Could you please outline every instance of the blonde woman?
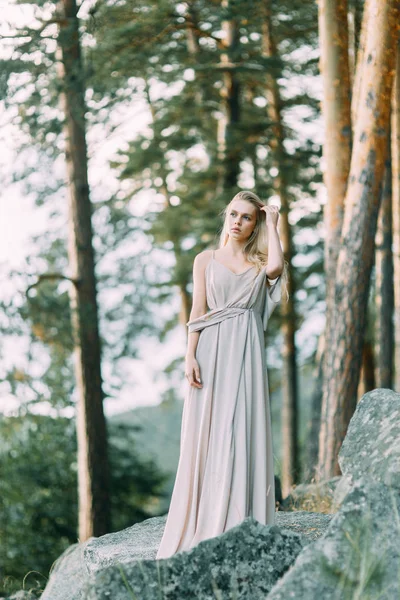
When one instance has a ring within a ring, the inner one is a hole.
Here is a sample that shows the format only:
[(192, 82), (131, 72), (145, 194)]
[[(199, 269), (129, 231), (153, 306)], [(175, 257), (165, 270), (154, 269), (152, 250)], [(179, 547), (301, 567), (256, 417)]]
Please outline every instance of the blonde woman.
[(288, 276), (277, 229), (280, 210), (275, 206), (266, 206), (254, 192), (240, 191), (223, 210), (224, 222), (218, 249), (202, 251), (195, 258), (193, 268), (193, 300), (188, 327), (188, 340), (185, 368), (188, 385), (184, 403), (181, 427), (180, 457), (166, 525), (156, 558), (164, 558), (193, 547), (201, 541), (221, 534), (250, 516), (264, 524), (274, 524), (275, 496), (270, 411), (264, 341), (264, 333), (273, 310), (281, 298), (281, 289)]

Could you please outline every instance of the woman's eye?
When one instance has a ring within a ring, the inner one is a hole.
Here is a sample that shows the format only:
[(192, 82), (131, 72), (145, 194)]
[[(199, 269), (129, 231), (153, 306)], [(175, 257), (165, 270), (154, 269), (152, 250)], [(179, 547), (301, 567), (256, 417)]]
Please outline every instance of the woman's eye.
[[(237, 214), (233, 212), (232, 213), (231, 211), (230, 216), (234, 216)], [(245, 217), (247, 220), (251, 220), (251, 219), (250, 217), (246, 215)]]

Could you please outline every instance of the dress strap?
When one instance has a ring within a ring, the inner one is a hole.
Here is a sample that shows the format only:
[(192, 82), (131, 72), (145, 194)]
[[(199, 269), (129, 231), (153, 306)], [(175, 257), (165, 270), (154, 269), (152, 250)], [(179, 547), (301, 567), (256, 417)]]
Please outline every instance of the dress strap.
[(212, 257), (214, 260), (214, 255), (215, 251), (213, 249), (212, 251)]

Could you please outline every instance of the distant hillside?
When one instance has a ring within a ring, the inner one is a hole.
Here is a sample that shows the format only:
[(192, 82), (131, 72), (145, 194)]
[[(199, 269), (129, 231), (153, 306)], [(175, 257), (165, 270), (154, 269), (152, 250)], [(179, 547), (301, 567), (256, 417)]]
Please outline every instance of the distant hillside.
[(159, 405), (138, 407), (132, 410), (109, 417), (111, 424), (123, 423), (135, 427), (141, 427), (140, 431), (135, 431), (134, 438), (137, 442), (137, 450), (143, 457), (155, 459), (162, 470), (171, 474), (165, 486), (164, 490), (167, 496), (160, 504), (160, 511), (167, 512), (173, 487), (179, 457), (180, 433), (183, 402), (174, 399), (163, 401)]

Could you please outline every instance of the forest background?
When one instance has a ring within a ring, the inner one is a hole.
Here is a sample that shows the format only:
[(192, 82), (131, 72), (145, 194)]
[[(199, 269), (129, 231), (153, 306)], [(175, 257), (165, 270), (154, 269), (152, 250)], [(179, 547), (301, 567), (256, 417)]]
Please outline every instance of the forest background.
[[(191, 2), (85, 0), (79, 5), (67, 0), (60, 2), (6, 3), (8, 22), (2, 24), (0, 91), (2, 156), (1, 253), (0, 440), (0, 538), (0, 592), (21, 588), (21, 580), (31, 569), (46, 577), (53, 561), (72, 542), (122, 528), (153, 515), (167, 512), (179, 451), (180, 419), (184, 389), (184, 357), (191, 300), (192, 263), (196, 253), (217, 243), (221, 210), (238, 189), (254, 189), (263, 200), (280, 205), (280, 237), (290, 268), (290, 299), (275, 312), (265, 339), (272, 412), (275, 468), (284, 498), (296, 484), (337, 475), (336, 450), (358, 398), (370, 388), (395, 386), (395, 315), (399, 313), (393, 282), (396, 272), (398, 224), (391, 209), (398, 213), (398, 173), (374, 138), (377, 122), (356, 106), (379, 83), (386, 94), (375, 93), (379, 109), (384, 96), (388, 108), (382, 122), (387, 147), (396, 46), (393, 21), (381, 41), (392, 51), (376, 69), (384, 74), (379, 80), (363, 62), (373, 20), (374, 0), (323, 3), (306, 0), (199, 0)], [(340, 238), (351, 153), (357, 158), (358, 145), (351, 141), (357, 122), (385, 165), (379, 170), (370, 162), (371, 176), (358, 204), (348, 190), (347, 206), (359, 205), (360, 216), (347, 210), (347, 236)], [(354, 264), (342, 255), (343, 293), (334, 303), (335, 257), (340, 245), (360, 262)], [(352, 298), (347, 325), (354, 347), (334, 325), (341, 298)], [(343, 348), (342, 364), (352, 364), (351, 371), (335, 367), (340, 376), (332, 387), (332, 354), (324, 352), (324, 331), (330, 340), (329, 349)], [(344, 422), (331, 428), (327, 414), (336, 401)], [(349, 392), (329, 398), (330, 388)], [(24, 228), (31, 233), (16, 248)], [(398, 135), (393, 117), (392, 140)]]

